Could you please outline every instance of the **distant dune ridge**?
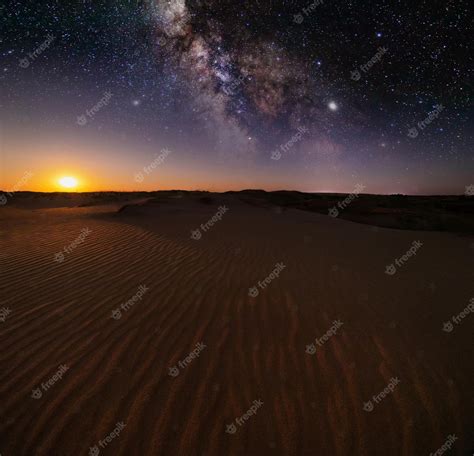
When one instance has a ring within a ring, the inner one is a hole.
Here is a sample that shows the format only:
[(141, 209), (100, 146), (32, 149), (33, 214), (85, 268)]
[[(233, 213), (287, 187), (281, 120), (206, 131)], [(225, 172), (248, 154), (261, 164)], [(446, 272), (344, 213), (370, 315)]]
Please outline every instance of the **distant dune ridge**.
[(182, 198), (197, 198), (205, 204), (211, 204), (212, 199), (219, 195), (233, 195), (248, 204), (267, 207), (272, 206), (283, 209), (290, 208), (314, 212), (366, 224), (390, 228), (429, 231), (441, 231), (474, 233), (474, 192), (456, 196), (417, 196), (395, 195), (378, 195), (362, 194), (365, 186), (358, 184), (352, 194), (306, 193), (295, 191), (282, 191), (266, 192), (262, 190), (247, 190), (217, 194), (206, 192), (191, 192), (178, 190), (149, 192), (104, 192), (82, 193), (50, 193), (16, 192), (12, 194), (5, 193), (2, 203), (0, 194), (0, 208), (5, 204), (15, 207), (31, 208), (93, 206), (108, 203), (115, 203), (128, 200), (135, 202), (139, 199), (164, 203), (167, 199)]
[[(0, 210), (2, 316), (0, 326), (2, 349), (0, 356), (0, 453), (4, 455), (241, 455), (470, 455), (474, 450), (474, 404), (472, 390), (474, 344), (473, 275), (472, 201), (466, 197), (421, 198), (360, 196), (342, 208), (336, 218), (327, 212), (346, 196), (253, 191), (220, 193), (178, 192), (77, 195), (14, 194)], [(415, 241), (422, 243), (415, 254), (407, 255)], [(192, 232), (205, 225), (198, 239)], [(228, 208), (219, 219), (219, 206)]]

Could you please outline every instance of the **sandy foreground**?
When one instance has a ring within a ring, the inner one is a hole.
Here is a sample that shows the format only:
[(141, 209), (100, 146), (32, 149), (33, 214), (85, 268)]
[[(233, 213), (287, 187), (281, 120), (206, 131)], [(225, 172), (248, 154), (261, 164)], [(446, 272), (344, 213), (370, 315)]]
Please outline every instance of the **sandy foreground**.
[[(189, 197), (164, 199), (129, 205), (119, 212), (117, 204), (93, 207), (20, 209), (8, 205), (0, 209), (1, 270), (0, 341), (0, 452), (1, 456), (38, 455), (383, 455), (466, 455), (474, 453), (474, 303), (473, 237), (442, 233), (383, 229), (302, 211), (248, 205), (230, 194), (205, 202)], [(422, 244), (391, 276), (384, 271), (411, 248), (416, 240)], [(221, 220), (201, 229), (220, 210)]]

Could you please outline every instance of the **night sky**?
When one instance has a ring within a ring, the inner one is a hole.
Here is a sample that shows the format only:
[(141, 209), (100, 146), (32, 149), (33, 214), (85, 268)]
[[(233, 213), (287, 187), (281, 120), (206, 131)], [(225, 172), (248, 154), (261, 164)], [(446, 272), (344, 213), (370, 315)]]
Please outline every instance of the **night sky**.
[[(250, 188), (351, 192), (358, 183), (364, 185), (366, 193), (463, 194), (466, 186), (474, 183), (474, 160), (472, 10), (468, 0), (438, 2), (356, 1), (212, 0), (84, 1), (46, 0), (42, 2), (11, 1), (0, 7), (1, 36), (0, 105), (3, 126), (2, 187), (13, 186), (27, 170), (35, 174), (23, 189), (54, 191), (53, 178), (62, 172), (80, 176), (83, 190), (158, 190), (164, 188), (223, 190)], [(169, 151), (141, 183), (134, 176), (163, 153)]]

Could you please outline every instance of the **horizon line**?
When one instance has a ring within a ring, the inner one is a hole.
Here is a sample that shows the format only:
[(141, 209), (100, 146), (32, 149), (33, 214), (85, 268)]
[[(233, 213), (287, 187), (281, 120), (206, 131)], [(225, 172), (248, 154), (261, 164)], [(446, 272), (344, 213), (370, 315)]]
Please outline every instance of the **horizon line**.
[[(271, 193), (281, 192), (311, 194), (328, 194), (326, 195), (351, 194), (355, 192), (341, 192), (319, 191), (305, 191), (285, 189), (271, 190), (267, 190), (259, 188), (245, 188), (240, 190), (232, 190), (218, 191), (197, 189), (193, 190), (172, 189), (152, 190), (107, 190), (85, 191), (39, 191), (29, 190), (7, 191), (0, 189), (0, 193), (7, 194), (35, 193), (36, 194), (75, 194), (75, 195), (99, 193), (146, 193), (169, 192), (185, 192), (189, 193), (194, 192), (200, 192), (221, 194), (230, 193), (238, 193), (248, 191)], [(402, 193), (365, 193), (361, 192), (357, 195), (376, 196), (397, 196), (423, 197), (449, 196), (468, 197), (471, 196), (464, 193), (428, 194), (416, 193), (418, 194)]]

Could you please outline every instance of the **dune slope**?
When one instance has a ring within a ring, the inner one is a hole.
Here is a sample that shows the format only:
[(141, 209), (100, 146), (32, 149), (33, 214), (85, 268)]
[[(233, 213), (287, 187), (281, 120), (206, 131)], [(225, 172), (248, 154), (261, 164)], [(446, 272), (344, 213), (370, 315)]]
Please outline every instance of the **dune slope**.
[[(417, 455), (434, 453), (453, 433), (457, 438), (448, 454), (463, 455), (474, 450), (474, 402), (472, 397), (474, 313), (468, 311), (450, 333), (442, 330), (443, 324), (466, 309), (474, 295), (472, 238), (448, 234), (381, 229), (296, 210), (251, 206), (230, 195), (205, 202), (190, 198), (155, 200), (128, 206), (118, 213), (116, 206), (44, 209), (32, 211), (3, 208), (0, 257), (2, 306), (11, 311), (0, 324), (0, 383), (1, 387), (0, 452), (5, 455), (65, 455), (94, 454), (141, 455)], [(410, 249), (415, 240), (423, 245), (391, 276), (384, 269)], [(218, 212), (221, 205), (229, 209), (205, 232), (201, 227)], [(61, 378), (53, 378), (62, 364), (68, 368)], [(126, 427), (105, 441), (121, 421)], [(275, 268), (281, 269), (278, 277), (269, 276)], [(248, 292), (255, 287), (259, 294), (253, 298)], [(198, 228), (201, 239), (190, 238)], [(392, 391), (383, 390), (396, 380)], [(31, 396), (39, 388), (41, 398)]]

